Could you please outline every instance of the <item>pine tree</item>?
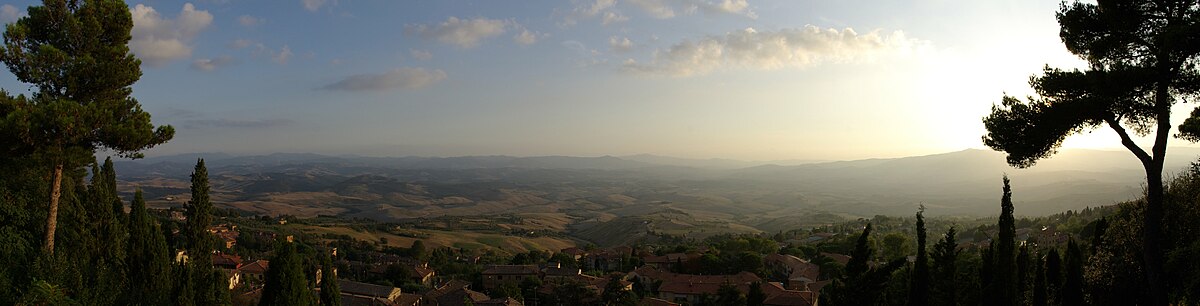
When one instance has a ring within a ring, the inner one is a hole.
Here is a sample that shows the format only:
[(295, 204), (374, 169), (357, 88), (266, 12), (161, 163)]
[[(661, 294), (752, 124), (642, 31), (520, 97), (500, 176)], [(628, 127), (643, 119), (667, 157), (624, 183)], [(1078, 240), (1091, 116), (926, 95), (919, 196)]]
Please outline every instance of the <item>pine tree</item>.
[(925, 205), (921, 205), (916, 217), (917, 253), (915, 261), (913, 265), (913, 272), (908, 294), (908, 306), (920, 306), (929, 305), (930, 301), (930, 276), (926, 248), (926, 230), (923, 215)]
[(326, 306), (341, 306), (340, 290), (335, 267), (333, 265), (329, 252), (324, 252), (321, 258), (322, 269), (320, 286), (320, 304)]
[(1081, 251), (1074, 239), (1070, 239), (1068, 243), (1065, 259), (1065, 279), (1062, 287), (1061, 298), (1061, 304), (1064, 306), (1080, 306), (1085, 305), (1083, 291), (1083, 256)]
[(956, 278), (958, 273), (956, 263), (958, 259), (958, 255), (955, 230), (952, 226), (942, 239), (935, 246), (932, 254), (934, 273), (933, 271), (934, 279), (932, 291), (931, 305), (948, 306), (957, 305), (957, 292), (958, 288)]
[(851, 254), (851, 259), (847, 264), (845, 269), (847, 278), (856, 278), (860, 277), (866, 273), (868, 269), (868, 262), (870, 261), (874, 251), (870, 245), (869, 236), (872, 229), (872, 223), (867, 223), (863, 231), (857, 241), (854, 249)]
[(51, 166), (50, 177), (51, 187), (43, 248), (47, 254), (53, 254), (57, 225), (57, 217), (65, 170), (70, 171), (92, 160), (97, 149), (108, 149), (123, 157), (141, 157), (140, 152), (171, 139), (175, 131), (169, 126), (154, 127), (150, 120), (150, 114), (142, 110), (138, 101), (131, 97), (132, 86), (141, 76), (139, 60), (130, 53), (128, 45), (133, 24), (130, 11), (124, 1), (110, 0), (77, 1), (45, 0), (42, 6), (28, 8), (28, 16), (8, 25), (3, 35), (4, 47), (0, 49), (0, 58), (18, 80), (37, 88), (31, 99), (23, 99), (0, 118), (0, 126), (5, 126), (2, 136), (9, 152), (38, 156)]
[(270, 267), (266, 273), (262, 296), (259, 305), (264, 306), (308, 306), (316, 303), (303, 269), (302, 261), (297, 252), (297, 246), (292, 242), (280, 242), (276, 249), (276, 254), (270, 261)]
[(155, 218), (148, 213), (140, 188), (135, 194), (131, 207), (129, 219), (130, 239), (127, 252), (128, 282), (124, 304), (129, 305), (160, 305), (169, 304), (167, 297), (171, 290), (170, 255), (162, 232)]

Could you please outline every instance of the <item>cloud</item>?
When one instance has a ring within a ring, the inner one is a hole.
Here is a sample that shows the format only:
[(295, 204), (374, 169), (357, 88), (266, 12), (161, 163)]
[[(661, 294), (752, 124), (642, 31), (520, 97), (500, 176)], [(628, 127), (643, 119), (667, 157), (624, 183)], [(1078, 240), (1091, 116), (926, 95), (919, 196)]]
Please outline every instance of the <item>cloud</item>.
[(612, 11), (607, 11), (609, 12), (605, 12), (602, 18), (602, 25), (607, 25), (620, 22), (628, 21), (629, 17), (620, 14), (620, 13)]
[(613, 10), (617, 3), (616, 0), (596, 0), (593, 2), (587, 2), (577, 6), (564, 16), (560, 26), (571, 26), (577, 24), (579, 21), (593, 18), (602, 14), (603, 24), (606, 25), (610, 23), (628, 20), (628, 18)]
[(130, 49), (145, 63), (151, 66), (160, 66), (174, 60), (190, 57), (192, 49), (192, 41), (197, 35), (211, 24), (213, 16), (205, 10), (198, 10), (190, 3), (186, 3), (175, 20), (164, 18), (152, 7), (139, 4), (130, 9), (134, 25), (131, 33), (132, 39), (129, 43)]
[(615, 52), (625, 52), (630, 51), (633, 47), (632, 41), (628, 37), (624, 37), (610, 36), (609, 41), (610, 49)]
[(476, 47), (482, 40), (503, 34), (513, 23), (507, 20), (491, 19), (479, 17), (472, 19), (461, 19), (450, 16), (447, 20), (435, 26), (423, 25), (405, 25), (405, 31), (409, 33), (415, 33), (423, 38), (436, 40), (440, 42), (457, 46), (464, 49)]
[(238, 23), (242, 26), (247, 27), (252, 27), (264, 24), (266, 20), (248, 15), (242, 15), (237, 18)]
[(523, 29), (522, 31), (513, 37), (513, 41), (521, 45), (531, 45), (537, 42), (539, 36), (537, 32), (532, 32), (527, 29)]
[(288, 46), (284, 45), (279, 52), (271, 53), (271, 57), (273, 61), (279, 64), (286, 64), (293, 54)]
[[(271, 60), (279, 64), (286, 64), (294, 54), (288, 45), (282, 46), (279, 50), (275, 50), (266, 46), (264, 43), (246, 39), (239, 39), (232, 41), (229, 45), (229, 47), (238, 50), (252, 47), (252, 54), (257, 57), (266, 56), (270, 57)], [(309, 56), (310, 57), (314, 56), (310, 51)]]
[(675, 10), (668, 4), (666, 0), (628, 0), (628, 1), (648, 14), (652, 17), (659, 19), (667, 19), (675, 17)]
[(398, 89), (417, 89), (425, 87), (444, 80), (447, 76), (445, 72), (441, 70), (429, 70), (422, 68), (409, 68), (405, 67), (392, 70), (382, 74), (362, 74), (350, 76), (338, 82), (324, 86), (321, 89), (335, 91), (384, 91)]
[(431, 52), (423, 50), (410, 49), (410, 53), (412, 57), (418, 60), (427, 61), (432, 59), (433, 58), (433, 54)]
[(230, 56), (220, 56), (220, 57), (209, 59), (205, 58), (201, 58), (194, 60), (191, 66), (193, 69), (203, 71), (212, 71), (218, 68), (229, 66), (235, 64), (236, 60)]
[(883, 56), (909, 53), (924, 42), (907, 38), (900, 30), (885, 35), (877, 31), (860, 34), (849, 28), (838, 30), (830, 28), (824, 29), (809, 25), (804, 27), (760, 32), (751, 28), (728, 33), (722, 36), (708, 36), (693, 42), (685, 41), (674, 45), (667, 49), (656, 51), (652, 63), (639, 63), (631, 59), (626, 61), (621, 69), (627, 72), (675, 76), (703, 75), (722, 68), (737, 68), (771, 70), (793, 67), (802, 68), (827, 63), (848, 63), (867, 62)]
[(318, 10), (322, 7), (327, 4), (327, 0), (300, 0), (304, 8), (309, 11), (314, 12)]
[(745, 0), (722, 0), (717, 3), (699, 1), (695, 5), (708, 13), (722, 13), (745, 16), (753, 19), (757, 19), (757, 14), (749, 9), (749, 3)]
[(213, 127), (216, 128), (242, 128), (246, 129), (257, 128), (270, 128), (290, 125), (294, 121), (287, 119), (264, 119), (252, 120), (230, 119), (194, 119), (184, 121), (184, 126), (188, 128)]
[(0, 24), (6, 24), (15, 22), (21, 18), (27, 15), (25, 12), (12, 5), (8, 4), (3, 4), (5, 5), (0, 6)]

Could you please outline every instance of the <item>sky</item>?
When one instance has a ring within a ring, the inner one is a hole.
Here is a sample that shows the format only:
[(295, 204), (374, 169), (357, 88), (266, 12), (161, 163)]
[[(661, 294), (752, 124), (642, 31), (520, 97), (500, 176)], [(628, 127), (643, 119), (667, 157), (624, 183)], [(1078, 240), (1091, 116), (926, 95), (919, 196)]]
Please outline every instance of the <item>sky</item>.
[[(175, 126), (176, 138), (145, 153), (150, 156), (198, 152), (257, 154), (280, 152), (366, 155), (370, 156), (553, 155), (587, 156), (649, 154), (694, 158), (729, 158), (747, 160), (835, 160), (922, 155), (982, 147), (982, 118), (1003, 95), (1030, 95), (1027, 80), (1046, 65), (1069, 68), (1085, 65), (1062, 46), (1054, 16), (1060, 1), (988, 1), (628, 0), (528, 1), (200, 0), (192, 1), (128, 1), (134, 21), (130, 50), (142, 60), (143, 77), (134, 87), (134, 95), (157, 123)], [(1066, 148), (1116, 148), (1120, 144), (1108, 129), (1069, 138)], [(0, 3), (0, 23), (17, 20), (34, 1), (9, 1)], [(5, 71), (0, 73), (0, 88), (19, 93), (30, 88)], [(1175, 114), (1182, 119), (1190, 109), (1182, 106)]]

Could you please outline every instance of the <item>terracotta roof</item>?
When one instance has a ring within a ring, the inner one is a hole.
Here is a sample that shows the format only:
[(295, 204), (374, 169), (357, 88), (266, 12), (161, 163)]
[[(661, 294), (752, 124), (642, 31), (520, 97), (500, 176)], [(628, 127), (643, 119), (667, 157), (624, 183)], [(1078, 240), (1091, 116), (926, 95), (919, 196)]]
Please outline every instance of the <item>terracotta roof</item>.
[(851, 258), (850, 256), (841, 254), (829, 253), (825, 252), (821, 252), (820, 255), (831, 258), (832, 259), (840, 264), (844, 265), (848, 264), (848, 263)]
[(425, 299), (432, 300), (436, 300), (441, 297), (453, 291), (458, 290), (464, 289), (471, 284), (466, 281), (456, 279), (449, 282), (426, 293), (425, 295)]
[(422, 297), (421, 295), (415, 294), (401, 293), (400, 297), (397, 298), (394, 303), (399, 306), (413, 306), (418, 305)]
[(239, 256), (227, 254), (219, 253), (214, 253), (211, 257), (214, 266), (236, 267), (242, 264), (242, 258)]
[(537, 275), (540, 271), (536, 265), (492, 265), (483, 270), (481, 274), (488, 275), (488, 274), (495, 275)]
[(773, 306), (797, 306), (801, 305), (810, 306), (815, 305), (816, 296), (813, 292), (805, 291), (786, 291), (770, 296), (764, 300), (764, 305)]
[(240, 266), (237, 270), (242, 273), (259, 274), (265, 274), (269, 267), (269, 260), (256, 260), (256, 261)]
[(577, 268), (573, 268), (555, 267), (546, 267), (541, 271), (547, 276), (568, 276), (579, 275), (581, 272), (581, 270)]
[(393, 306), (398, 304), (383, 298), (373, 297), (368, 297), (349, 295), (341, 295), (341, 305), (346, 306)]
[(512, 298), (497, 298), (483, 301), (475, 302), (474, 305), (478, 305), (482, 306), (487, 305), (512, 306), (520, 306), (524, 304)]
[(395, 295), (400, 295), (400, 289), (393, 287), (370, 284), (339, 279), (338, 284), (340, 291), (343, 295), (355, 295), (371, 297), (381, 297), (390, 299)]
[(563, 249), (559, 252), (564, 253), (570, 255), (577, 256), (581, 256), (586, 254), (587, 252), (583, 250), (576, 247), (570, 247), (568, 248)]
[(680, 304), (671, 302), (656, 298), (646, 297), (640, 300), (639, 305), (650, 306), (680, 306)]

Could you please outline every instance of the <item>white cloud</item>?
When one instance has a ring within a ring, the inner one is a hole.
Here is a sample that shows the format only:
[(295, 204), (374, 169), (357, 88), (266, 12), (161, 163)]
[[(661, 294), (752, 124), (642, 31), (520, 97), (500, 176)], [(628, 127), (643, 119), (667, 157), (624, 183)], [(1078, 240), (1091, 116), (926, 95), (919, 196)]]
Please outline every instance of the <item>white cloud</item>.
[(242, 15), (237, 18), (238, 23), (243, 26), (247, 27), (251, 27), (261, 25), (265, 23), (264, 19), (248, 15)]
[(326, 4), (328, 0), (301, 0), (302, 5), (306, 10), (314, 12), (318, 10)]
[(513, 37), (513, 41), (521, 45), (531, 45), (537, 42), (539, 33), (531, 31), (527, 29), (523, 29), (522, 31)]
[(675, 10), (668, 4), (666, 0), (626, 0), (641, 9), (652, 17), (659, 19), (667, 19), (675, 17)]
[(321, 87), (325, 90), (346, 91), (382, 91), (400, 89), (417, 89), (432, 85), (445, 79), (447, 76), (445, 72), (441, 70), (429, 70), (422, 68), (409, 68), (405, 67), (392, 70), (382, 74), (363, 74), (350, 76), (340, 81)]
[(430, 51), (422, 50), (410, 49), (410, 53), (412, 57), (418, 60), (427, 61), (432, 59), (433, 55)]
[(25, 12), (12, 5), (8, 4), (3, 4), (5, 5), (0, 6), (0, 24), (6, 24), (15, 22), (21, 18), (27, 15)]
[(827, 63), (849, 63), (868, 62), (884, 56), (908, 54), (924, 42), (907, 38), (900, 30), (885, 35), (877, 31), (860, 34), (849, 28), (841, 30), (820, 28), (810, 25), (806, 27), (760, 32), (751, 28), (726, 34), (722, 36), (708, 36), (694, 42), (686, 41), (676, 44), (665, 50), (656, 51), (652, 62), (642, 64), (630, 59), (623, 64), (622, 70), (629, 72), (676, 76), (703, 75), (722, 68), (737, 68), (771, 70), (791, 67), (802, 68)]
[(286, 64), (293, 54), (288, 46), (284, 45), (279, 52), (274, 52), (271, 56), (273, 61), (279, 64)]
[(210, 59), (206, 58), (201, 58), (194, 60), (191, 66), (194, 69), (202, 71), (212, 71), (218, 68), (229, 66), (235, 63), (235, 59), (229, 56), (223, 56), (219, 57)]
[(592, 2), (587, 2), (577, 6), (564, 16), (560, 26), (571, 26), (577, 24), (579, 21), (594, 18), (598, 16), (602, 16), (602, 23), (605, 25), (616, 22), (628, 20), (628, 18), (613, 10), (617, 4), (616, 0), (596, 0)]
[(610, 50), (617, 52), (626, 52), (632, 50), (633, 44), (631, 40), (627, 37), (623, 37), (611, 36), (609, 39)]
[(478, 45), (482, 40), (503, 34), (513, 23), (507, 20), (491, 19), (479, 17), (472, 19), (461, 19), (454, 17), (450, 17), (445, 21), (435, 26), (423, 25), (405, 25), (406, 32), (417, 34), (426, 39), (433, 39), (443, 43), (455, 45), (461, 48), (472, 48)]
[(708, 13), (722, 13), (746, 16), (753, 19), (758, 17), (756, 13), (749, 9), (749, 3), (745, 0), (722, 0), (716, 3), (699, 1), (696, 5)]
[(130, 9), (134, 25), (131, 33), (132, 39), (129, 43), (130, 49), (145, 63), (151, 66), (160, 66), (170, 61), (190, 57), (193, 46), (191, 44), (196, 35), (211, 24), (213, 16), (205, 10), (198, 10), (190, 3), (186, 3), (177, 17), (173, 20), (162, 17), (154, 8), (140, 4)]
[(629, 17), (620, 14), (619, 12), (609, 11), (604, 13), (602, 17), (602, 25), (607, 25), (620, 22), (628, 21)]

